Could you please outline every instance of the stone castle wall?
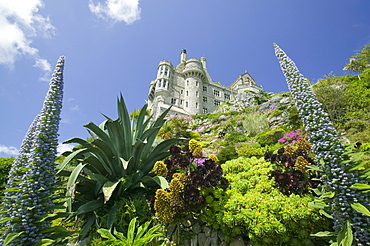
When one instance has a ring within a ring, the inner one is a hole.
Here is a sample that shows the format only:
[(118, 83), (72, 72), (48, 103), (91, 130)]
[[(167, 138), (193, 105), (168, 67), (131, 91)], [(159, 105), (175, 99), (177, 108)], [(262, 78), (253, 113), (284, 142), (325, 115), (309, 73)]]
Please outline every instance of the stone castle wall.
[(156, 80), (151, 81), (148, 96), (148, 107), (151, 111), (154, 118), (156, 118), (165, 110), (172, 106), (170, 114), (185, 115), (191, 115), (204, 114), (213, 112), (223, 103), (229, 100), (240, 92), (248, 91), (252, 91), (256, 93), (263, 91), (262, 87), (257, 85), (253, 78), (247, 72), (239, 76), (235, 82), (230, 86), (226, 86), (222, 84), (212, 81), (211, 77), (207, 71), (206, 60), (203, 56), (201, 59), (186, 59), (186, 52), (184, 49), (181, 54), (180, 64), (174, 67), (171, 62), (164, 60), (159, 63)]

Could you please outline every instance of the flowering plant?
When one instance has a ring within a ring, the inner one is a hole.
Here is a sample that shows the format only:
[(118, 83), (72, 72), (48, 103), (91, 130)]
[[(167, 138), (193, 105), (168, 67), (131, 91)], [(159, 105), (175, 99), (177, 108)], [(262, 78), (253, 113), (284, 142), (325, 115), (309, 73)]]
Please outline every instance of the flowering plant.
[(6, 212), (1, 216), (9, 218), (2, 227), (6, 228), (5, 235), (7, 235), (3, 243), (8, 244), (9, 235), (17, 235), (9, 245), (29, 245), (38, 241), (46, 236), (43, 230), (49, 228), (50, 225), (45, 218), (53, 207), (53, 194), (55, 186), (55, 158), (57, 153), (58, 139), (58, 133), (63, 94), (63, 72), (65, 59), (62, 55), (58, 61), (50, 82), (50, 85), (41, 112), (36, 116), (27, 133), (22, 143), (19, 154), (15, 160), (9, 173), (9, 179), (6, 187), (3, 212)]
[(299, 138), (302, 138), (304, 134), (304, 130), (302, 129), (296, 129), (298, 130), (294, 130), (288, 133), (284, 134), (284, 136), (277, 141), (279, 141), (283, 143), (289, 145), (287, 144), (292, 144), (296, 142)]
[[(369, 195), (357, 189), (353, 189), (354, 184), (366, 184), (366, 181), (356, 168), (353, 168), (354, 163), (345, 152), (344, 146), (341, 142), (333, 125), (330, 121), (327, 113), (322, 110), (321, 104), (317, 101), (308, 81), (299, 71), (295, 64), (278, 45), (274, 44), (275, 48), (275, 53), (278, 59), (301, 118), (305, 127), (305, 131), (309, 132), (309, 137), (310, 141), (313, 145), (312, 149), (315, 154), (317, 159), (322, 161), (321, 167), (323, 171), (323, 188), (335, 196), (331, 197), (327, 197), (327, 202), (332, 210), (331, 215), (334, 221), (334, 229), (338, 234), (338, 241), (342, 240), (339, 231), (343, 227), (349, 222), (353, 230), (353, 240), (359, 245), (367, 245), (370, 241), (370, 217), (352, 208), (358, 204), (365, 206), (369, 206), (370, 202)], [(338, 242), (338, 245), (342, 243)]]
[[(158, 220), (163, 223), (172, 223), (176, 221), (181, 220), (188, 214), (193, 212), (198, 213), (205, 204), (205, 198), (202, 194), (202, 190), (214, 187), (226, 189), (228, 186), (228, 181), (222, 176), (223, 172), (221, 166), (217, 164), (218, 160), (216, 156), (211, 154), (208, 158), (200, 157), (194, 157), (189, 147), (195, 143), (189, 141), (189, 146), (182, 149), (174, 145), (170, 150), (171, 156), (164, 161), (154, 166), (154, 172), (165, 176), (169, 183), (168, 189), (158, 189), (155, 195), (155, 199), (151, 199), (151, 205)], [(166, 174), (162, 171), (166, 169)]]

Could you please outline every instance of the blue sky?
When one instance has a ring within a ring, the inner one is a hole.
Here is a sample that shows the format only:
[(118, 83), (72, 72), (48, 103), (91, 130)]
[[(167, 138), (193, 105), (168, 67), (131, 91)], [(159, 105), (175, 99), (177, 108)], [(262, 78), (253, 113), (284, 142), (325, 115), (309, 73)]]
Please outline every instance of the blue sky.
[(164, 59), (171, 61), (175, 66), (179, 63), (181, 50), (187, 49), (187, 58), (206, 57), (208, 71), (214, 81), (229, 85), (241, 74), (248, 71), (260, 86), (270, 93), (288, 91), (287, 86), (274, 54), (273, 43), (277, 43), (295, 62), (306, 77), (314, 81), (331, 72), (339, 76), (347, 74), (342, 70), (348, 59), (370, 41), (370, 0), (327, 0), (323, 1), (269, 0), (135, 0), (98, 0), (80, 1), (70, 0), (56, 1), (34, 0), (0, 0), (0, 157), (15, 156), (31, 122), (40, 111), (48, 88), (48, 81), (60, 55), (66, 56), (64, 75), (65, 88), (59, 142), (75, 137), (87, 138), (88, 134), (83, 125), (91, 121), (99, 125), (104, 119), (101, 113), (116, 118), (116, 98), (121, 91), (130, 111), (142, 108), (147, 98), (150, 80), (155, 79), (158, 62)]

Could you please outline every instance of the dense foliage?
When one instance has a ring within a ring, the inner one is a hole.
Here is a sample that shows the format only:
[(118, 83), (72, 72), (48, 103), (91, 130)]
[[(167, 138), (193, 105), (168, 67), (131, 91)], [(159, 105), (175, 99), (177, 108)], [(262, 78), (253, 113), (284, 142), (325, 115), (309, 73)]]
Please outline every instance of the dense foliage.
[(13, 157), (9, 157), (11, 158), (0, 158), (0, 197), (3, 193), (3, 189), (5, 188), (6, 184), (6, 182), (8, 179), (9, 172), (12, 164), (15, 158)]
[[(92, 142), (77, 138), (66, 141), (68, 143), (78, 143), (84, 147), (71, 153), (62, 163), (60, 173), (69, 176), (67, 188), (67, 194), (69, 198), (67, 202), (68, 210), (84, 221), (80, 234), (80, 240), (87, 236), (91, 227), (112, 229), (119, 209), (117, 205), (122, 198), (133, 198), (139, 194), (149, 196), (158, 188), (168, 186), (166, 179), (151, 172), (155, 163), (170, 155), (169, 148), (179, 140), (177, 139), (167, 139), (156, 145), (155, 140), (161, 127), (165, 122), (164, 118), (170, 109), (165, 111), (158, 119), (151, 123), (151, 118), (146, 118), (146, 105), (140, 110), (140, 114), (131, 121), (122, 95), (117, 99), (118, 119), (113, 120), (106, 116), (107, 120), (103, 122), (100, 127), (91, 122), (85, 126), (93, 138)], [(70, 172), (62, 170), (73, 160), (78, 160), (79, 164)], [(99, 223), (102, 217), (108, 214), (105, 226)]]
[(327, 224), (325, 219), (314, 209), (308, 207), (308, 203), (314, 199), (309, 195), (300, 196), (292, 194), (288, 196), (282, 194), (279, 190), (275, 188), (275, 181), (269, 178), (272, 171), (279, 168), (263, 159), (239, 157), (222, 165), (225, 177), (229, 180), (231, 189), (226, 191), (220, 190), (206, 190), (202, 193), (206, 198), (207, 204), (206, 208), (202, 210), (202, 219), (215, 228), (221, 229), (229, 239), (239, 235), (247, 236), (252, 241), (253, 245), (314, 245), (312, 240), (309, 235), (326, 228)]
[(171, 149), (171, 156), (164, 161), (154, 166), (154, 170), (157, 174), (165, 176), (169, 183), (168, 189), (158, 189), (152, 203), (155, 214), (158, 220), (163, 223), (171, 223), (183, 220), (188, 214), (195, 213), (199, 213), (200, 209), (204, 207), (206, 202), (202, 190), (219, 188), (226, 189), (228, 186), (228, 181), (223, 176), (223, 171), (220, 165), (217, 164), (218, 159), (214, 154), (207, 158), (201, 157), (198, 152), (194, 157), (194, 153), (198, 146), (190, 139), (189, 145), (182, 149), (174, 145)]

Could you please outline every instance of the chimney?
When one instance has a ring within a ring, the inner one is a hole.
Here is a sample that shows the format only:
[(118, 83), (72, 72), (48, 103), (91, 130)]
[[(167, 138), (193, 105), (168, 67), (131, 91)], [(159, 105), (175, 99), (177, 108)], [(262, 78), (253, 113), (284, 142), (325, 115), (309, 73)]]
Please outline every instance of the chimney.
[(186, 51), (184, 48), (181, 53), (181, 58), (180, 63), (186, 62)]

